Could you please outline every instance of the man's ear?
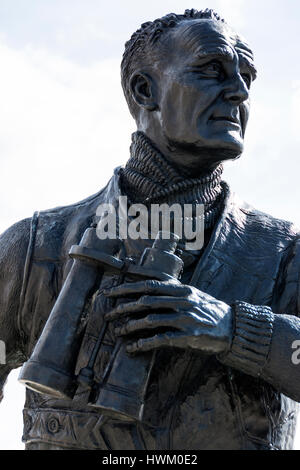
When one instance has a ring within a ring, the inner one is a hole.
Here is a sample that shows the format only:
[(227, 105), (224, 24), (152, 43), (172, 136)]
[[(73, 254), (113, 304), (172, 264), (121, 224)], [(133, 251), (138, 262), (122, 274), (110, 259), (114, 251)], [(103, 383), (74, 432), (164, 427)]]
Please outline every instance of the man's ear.
[(133, 74), (130, 80), (130, 86), (133, 98), (137, 105), (146, 109), (152, 111), (158, 108), (156, 93), (156, 89), (154, 81), (150, 75), (144, 73), (138, 72)]

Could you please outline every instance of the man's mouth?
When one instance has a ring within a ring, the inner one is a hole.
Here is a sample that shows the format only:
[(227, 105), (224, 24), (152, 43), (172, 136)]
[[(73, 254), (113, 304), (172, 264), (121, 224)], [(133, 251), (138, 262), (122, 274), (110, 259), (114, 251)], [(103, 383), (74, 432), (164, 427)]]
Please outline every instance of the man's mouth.
[(240, 126), (240, 124), (239, 120), (230, 116), (213, 116), (209, 119), (215, 121), (221, 121), (230, 122), (239, 126)]

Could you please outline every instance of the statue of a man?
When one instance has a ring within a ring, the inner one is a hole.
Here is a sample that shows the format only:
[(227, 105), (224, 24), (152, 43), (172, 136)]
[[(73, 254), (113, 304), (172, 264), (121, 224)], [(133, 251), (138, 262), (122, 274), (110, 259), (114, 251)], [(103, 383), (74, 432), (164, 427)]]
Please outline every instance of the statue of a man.
[[(183, 250), (184, 269), (180, 281), (141, 280), (122, 283), (90, 298), (82, 321), (83, 339), (77, 363), (78, 371), (86, 365), (99, 335), (104, 300), (120, 299), (106, 314), (106, 320), (124, 319), (121, 325), (103, 339), (105, 345), (94, 364), (95, 374), (100, 380), (116, 340), (122, 338), (133, 357), (156, 350), (155, 360), (145, 396), (143, 420), (120, 419), (89, 405), (84, 389), (71, 400), (58, 398), (28, 390), (24, 412), (24, 441), (27, 449), (292, 449), (300, 390), (300, 367), (296, 352), (300, 337), (299, 292), (300, 245), (299, 235), (291, 223), (277, 219), (256, 210), (236, 198), (221, 178), (223, 161), (237, 158), (242, 154), (244, 137), (249, 113), (249, 92), (256, 73), (251, 48), (214, 11), (187, 10), (183, 15), (172, 14), (142, 25), (126, 44), (122, 65), (122, 85), (129, 108), (137, 123), (127, 164), (117, 169), (107, 186), (97, 194), (77, 204), (37, 213), (7, 230), (0, 239), (1, 285), (0, 338), (6, 343), (7, 363), (0, 366), (0, 382), (2, 387), (10, 371), (22, 365), (30, 356), (73, 263), (68, 254), (71, 246), (78, 244), (86, 228), (97, 221), (96, 213), (99, 205), (117, 201), (120, 195), (125, 195), (130, 203), (204, 206), (204, 245), (194, 250)], [(122, 244), (128, 258), (138, 261), (147, 241), (125, 239)]]

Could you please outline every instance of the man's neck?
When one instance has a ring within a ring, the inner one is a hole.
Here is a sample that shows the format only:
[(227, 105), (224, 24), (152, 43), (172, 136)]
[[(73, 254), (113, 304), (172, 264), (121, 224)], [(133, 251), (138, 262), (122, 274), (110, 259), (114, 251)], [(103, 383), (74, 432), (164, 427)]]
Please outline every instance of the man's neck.
[(212, 226), (221, 209), (224, 198), (224, 191), (221, 183), (221, 179), (223, 167), (220, 163), (213, 171), (209, 171), (203, 172), (201, 176), (192, 178), (184, 175), (165, 158), (148, 138), (143, 133), (138, 131), (132, 135), (132, 142), (130, 150), (131, 156), (121, 174), (121, 183), (123, 191), (128, 197), (131, 203), (142, 203), (148, 205), (155, 203), (166, 203), (170, 205), (175, 203), (184, 204), (203, 204), (205, 209), (206, 226)]

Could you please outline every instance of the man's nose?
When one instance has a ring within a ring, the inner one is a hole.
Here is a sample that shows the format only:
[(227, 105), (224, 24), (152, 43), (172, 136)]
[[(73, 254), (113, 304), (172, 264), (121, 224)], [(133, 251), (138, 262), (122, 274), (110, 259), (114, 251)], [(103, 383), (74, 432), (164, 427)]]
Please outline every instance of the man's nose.
[(226, 88), (224, 91), (224, 96), (225, 100), (229, 101), (234, 104), (239, 105), (243, 102), (246, 101), (249, 97), (249, 90), (245, 82), (240, 74), (236, 74), (235, 76), (228, 80)]

